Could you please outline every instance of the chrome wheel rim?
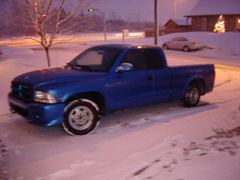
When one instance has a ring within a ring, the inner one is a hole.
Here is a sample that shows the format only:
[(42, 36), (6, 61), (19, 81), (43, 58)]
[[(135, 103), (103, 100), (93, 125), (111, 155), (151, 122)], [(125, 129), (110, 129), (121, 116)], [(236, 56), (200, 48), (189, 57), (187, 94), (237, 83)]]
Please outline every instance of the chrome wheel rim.
[(197, 103), (199, 96), (199, 90), (198, 89), (194, 87), (194, 89), (193, 87), (189, 93), (189, 97), (188, 95), (189, 99), (189, 101), (192, 105), (193, 104)]
[(71, 112), (69, 114), (69, 122), (71, 126), (75, 129), (80, 130), (84, 130), (88, 128), (92, 123), (93, 121), (93, 116), (94, 118), (92, 111), (88, 107), (84, 106), (78, 106), (71, 110)]

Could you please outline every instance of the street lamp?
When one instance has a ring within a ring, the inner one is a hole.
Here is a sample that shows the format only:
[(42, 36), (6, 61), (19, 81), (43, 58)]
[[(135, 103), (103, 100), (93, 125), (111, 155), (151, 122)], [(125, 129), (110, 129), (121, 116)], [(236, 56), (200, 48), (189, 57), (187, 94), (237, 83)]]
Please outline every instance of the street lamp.
[(176, 0), (174, 0), (174, 18), (176, 18)]
[(88, 8), (88, 12), (90, 12), (99, 11), (102, 15), (103, 19), (103, 23), (104, 35), (104, 39), (107, 40), (106, 35), (106, 25), (105, 12), (98, 9), (92, 8)]

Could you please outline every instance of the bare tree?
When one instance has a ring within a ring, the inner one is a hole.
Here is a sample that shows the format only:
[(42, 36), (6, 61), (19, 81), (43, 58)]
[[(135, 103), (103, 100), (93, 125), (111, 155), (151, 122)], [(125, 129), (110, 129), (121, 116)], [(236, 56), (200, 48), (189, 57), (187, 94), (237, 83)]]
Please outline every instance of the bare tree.
[(73, 0), (69, 1), (61, 0), (15, 0), (15, 3), (21, 4), (22, 7), (22, 11), (28, 14), (28, 16), (21, 14), (15, 17), (24, 23), (28, 23), (36, 32), (39, 38), (34, 38), (35, 41), (39, 42), (44, 49), (46, 53), (47, 61), (49, 68), (51, 66), (49, 54), (49, 48), (55, 43), (57, 39), (60, 35), (69, 34), (76, 32), (83, 28), (89, 28), (93, 22), (90, 21), (90, 19), (82, 15), (81, 11), (87, 8), (96, 2), (96, 0)]
[(5, 9), (9, 0), (8, 1), (0, 0), (0, 37), (4, 36), (4, 33), (6, 24), (6, 20), (5, 16), (6, 18), (5, 14), (4, 7)]

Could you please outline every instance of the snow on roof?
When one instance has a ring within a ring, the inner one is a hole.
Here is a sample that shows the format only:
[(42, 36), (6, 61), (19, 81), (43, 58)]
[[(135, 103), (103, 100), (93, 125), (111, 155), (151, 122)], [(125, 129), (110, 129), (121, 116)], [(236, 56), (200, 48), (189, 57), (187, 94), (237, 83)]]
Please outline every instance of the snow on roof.
[(169, 19), (175, 22), (176, 24), (180, 25), (192, 25), (188, 23), (189, 24), (187, 24), (187, 20), (185, 19)]
[(199, 1), (193, 9), (188, 15), (184, 15), (187, 17), (189, 16), (208, 15), (219, 15), (224, 14), (222, 15), (231, 14), (240, 14), (240, 0), (199, 0)]

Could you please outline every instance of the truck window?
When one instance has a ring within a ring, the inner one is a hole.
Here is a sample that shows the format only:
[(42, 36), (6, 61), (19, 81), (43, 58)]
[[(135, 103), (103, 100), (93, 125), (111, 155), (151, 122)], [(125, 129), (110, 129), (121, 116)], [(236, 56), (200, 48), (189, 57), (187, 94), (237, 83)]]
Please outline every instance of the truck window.
[(120, 54), (122, 50), (121, 49), (107, 48), (91, 48), (89, 49), (88, 49), (73, 59), (70, 63), (73, 67), (77, 66), (87, 66), (91, 71), (104, 72), (108, 72), (118, 55)]
[(164, 67), (164, 65), (162, 57), (157, 49), (145, 49), (144, 52), (147, 62), (148, 66), (148, 69), (163, 69)]
[(136, 71), (146, 70), (147, 68), (147, 63), (145, 57), (145, 55), (144, 55), (142, 50), (138, 49), (134, 50), (130, 50), (129, 52), (127, 52), (123, 59), (121, 63), (131, 63), (133, 66), (133, 70)]

